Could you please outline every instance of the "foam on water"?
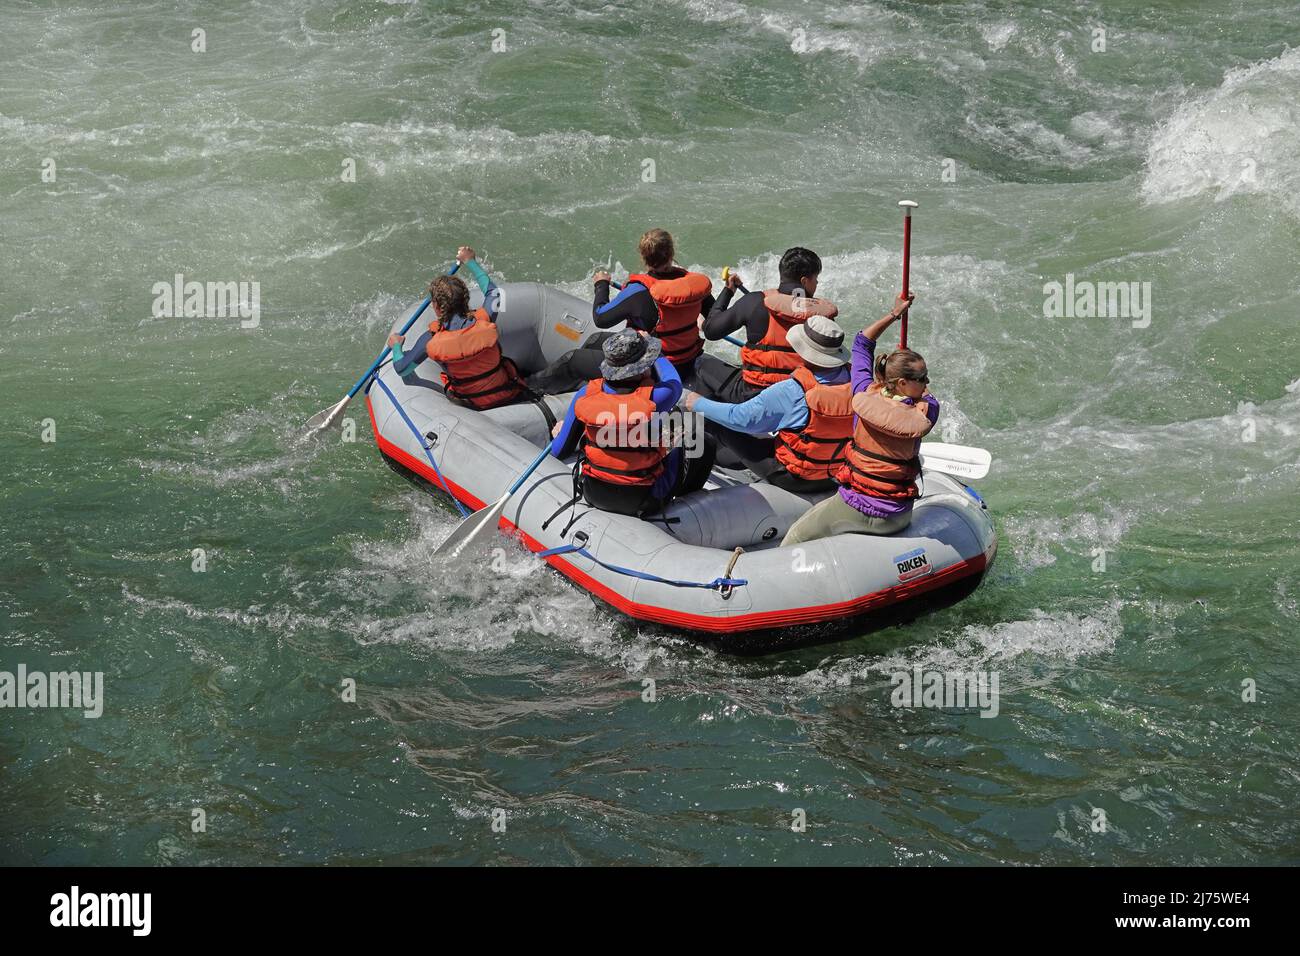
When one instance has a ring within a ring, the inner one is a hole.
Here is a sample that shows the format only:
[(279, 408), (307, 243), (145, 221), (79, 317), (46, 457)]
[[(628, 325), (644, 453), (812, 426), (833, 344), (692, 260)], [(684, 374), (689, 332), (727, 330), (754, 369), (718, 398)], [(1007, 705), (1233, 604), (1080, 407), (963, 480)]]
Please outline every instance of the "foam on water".
[(981, 23), (978, 28), (981, 35), (988, 44), (989, 48), (994, 51), (1001, 51), (1016, 33), (1018, 28), (1014, 22), (1008, 21), (1003, 21), (995, 23)]
[[(346, 600), (375, 608), (391, 607), (396, 588), (406, 613), (396, 626), (389, 616), (359, 630), (365, 642), (396, 643), (415, 641), (433, 646), (478, 650), (505, 647), (517, 639), (542, 637), (562, 643), (605, 642), (611, 638), (612, 621), (604, 623), (593, 613), (589, 598), (569, 586), (516, 541), (503, 536), (489, 537), (453, 562), (436, 556), (437, 548), (458, 525), (460, 518), (413, 488), (402, 498), (415, 533), (395, 543), (390, 536), (356, 542), (352, 552), (361, 565), (334, 573), (331, 589)], [(446, 613), (449, 606), (457, 608), (455, 615)]]
[[(862, 3), (846, 8), (839, 4), (803, 3), (793, 12), (756, 8), (731, 0), (682, 0), (682, 4), (690, 15), (701, 22), (731, 25), (733, 30), (740, 23), (756, 31), (776, 36), (793, 50), (812, 57), (817, 66), (831, 68), (835, 66), (835, 56), (846, 58), (861, 69), (874, 64), (893, 51), (901, 48), (905, 39), (897, 27), (912, 21), (905, 14), (871, 3)], [(831, 58), (818, 58), (818, 54), (828, 54)]]
[(1102, 505), (1103, 514), (1078, 513), (1068, 517), (1015, 515), (1008, 516), (1000, 522), (1004, 543), (1008, 545), (1011, 556), (1024, 570), (1030, 571), (1056, 563), (1055, 549), (1064, 549), (1077, 557), (1091, 556), (1094, 549), (1101, 548), (1114, 551), (1121, 541), (1125, 532), (1138, 518), (1138, 510), (1107, 503)]
[(1208, 193), (1218, 203), (1238, 194), (1261, 195), (1277, 203), (1294, 215), (1300, 215), (1300, 104), (1300, 48), (1266, 61), (1226, 72), (1218, 89), (1184, 103), (1160, 126), (1148, 149), (1141, 193), (1148, 202), (1164, 203)]
[(1120, 602), (1109, 602), (1086, 614), (1032, 610), (1027, 618), (988, 625), (968, 625), (954, 632), (945, 632), (933, 643), (914, 646), (883, 656), (859, 656), (812, 669), (792, 681), (804, 690), (879, 684), (881, 678), (919, 666), (923, 671), (968, 672), (974, 670), (1000, 670), (1002, 690), (1013, 689), (1019, 679), (1015, 667), (1027, 660), (1063, 665), (1082, 657), (1111, 652), (1121, 633)]

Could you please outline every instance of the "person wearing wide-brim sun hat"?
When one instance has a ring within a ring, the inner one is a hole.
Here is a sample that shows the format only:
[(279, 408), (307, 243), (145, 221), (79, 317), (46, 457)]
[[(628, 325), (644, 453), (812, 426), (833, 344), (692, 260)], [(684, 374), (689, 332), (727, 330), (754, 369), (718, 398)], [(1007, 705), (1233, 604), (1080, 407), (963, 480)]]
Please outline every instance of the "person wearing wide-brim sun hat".
[(564, 420), (555, 427), (551, 455), (563, 459), (581, 447), (582, 463), (576, 477), (575, 499), (581, 495), (589, 505), (607, 511), (637, 516), (655, 513), (674, 497), (702, 488), (711, 470), (713, 459), (711, 440), (693, 447), (672, 447), (665, 417), (676, 405), (682, 390), (681, 380), (671, 361), (661, 355), (660, 340), (631, 328), (612, 335), (602, 343), (601, 376), (591, 380), (575, 394)]
[(746, 467), (768, 482), (795, 492), (833, 491), (837, 486), (833, 473), (844, 463), (844, 450), (852, 436), (850, 353), (845, 347), (845, 332), (829, 317), (814, 315), (789, 330), (787, 340), (802, 363), (786, 380), (769, 386), (747, 401), (734, 405), (686, 392), (686, 408), (706, 418), (708, 432), (718, 441), (720, 464)]

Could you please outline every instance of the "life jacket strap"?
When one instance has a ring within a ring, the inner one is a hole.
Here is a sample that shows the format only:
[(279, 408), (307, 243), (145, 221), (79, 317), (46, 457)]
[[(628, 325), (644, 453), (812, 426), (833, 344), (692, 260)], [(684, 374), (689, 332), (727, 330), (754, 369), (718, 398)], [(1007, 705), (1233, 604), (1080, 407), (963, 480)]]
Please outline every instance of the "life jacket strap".
[(870, 480), (898, 486), (902, 487), (911, 486), (916, 482), (913, 478), (893, 478), (881, 476), (864, 471), (855, 466), (852, 461), (846, 460), (845, 464), (853, 473)]
[(503, 363), (499, 363), (492, 368), (479, 374), (471, 376), (456, 376), (450, 372), (446, 372), (449, 381), (454, 384), (459, 385), (466, 385), (492, 376), (503, 370)]
[(910, 459), (901, 459), (884, 456), (864, 449), (854, 440), (853, 447), (855, 452), (869, 458), (883, 462), (911, 468), (918, 470), (922, 467), (919, 457), (914, 457)]
[[(786, 452), (803, 461), (818, 465), (827, 466), (838, 465), (840, 452), (847, 441), (842, 442), (835, 442), (839, 447), (828, 457), (813, 456), (804, 453), (784, 442), (782, 444)], [(832, 441), (823, 439), (822, 442)]]

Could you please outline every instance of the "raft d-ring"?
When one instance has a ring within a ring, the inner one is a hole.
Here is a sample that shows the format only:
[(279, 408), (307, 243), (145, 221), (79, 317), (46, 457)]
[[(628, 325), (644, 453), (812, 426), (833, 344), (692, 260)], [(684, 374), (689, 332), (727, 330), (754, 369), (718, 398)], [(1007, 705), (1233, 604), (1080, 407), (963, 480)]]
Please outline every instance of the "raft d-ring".
[(589, 540), (589, 536), (586, 531), (579, 530), (574, 535), (573, 539), (574, 543), (580, 547), (585, 547)]
[[(730, 579), (735, 566), (739, 558), (743, 552), (743, 548), (736, 547), (726, 567), (724, 574), (724, 578)], [(730, 585), (725, 584), (720, 587), (719, 592), (722, 599), (727, 601), (732, 595), (734, 588)]]
[(430, 449), (435, 448), (438, 442), (438, 437), (437, 433), (433, 431), (425, 432), (425, 438), (428, 442), (427, 448)]

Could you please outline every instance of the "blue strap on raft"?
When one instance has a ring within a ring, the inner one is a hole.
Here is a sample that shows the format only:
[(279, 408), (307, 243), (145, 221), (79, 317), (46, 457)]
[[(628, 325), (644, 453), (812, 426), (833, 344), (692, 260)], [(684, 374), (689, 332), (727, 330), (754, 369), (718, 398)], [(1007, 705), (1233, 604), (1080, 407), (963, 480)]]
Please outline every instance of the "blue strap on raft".
[(442, 475), (430, 448), (418, 430), (392, 392), (380, 377), (376, 376), (372, 382), (379, 385), (410, 430), (425, 453), (442, 487), (450, 497), (463, 518), (468, 517), (469, 513), (451, 491)]
[(577, 553), (609, 571), (652, 582), (673, 586), (719, 590), (747, 585), (747, 580), (722, 577), (717, 578), (708, 583), (671, 580), (647, 573), (606, 563), (592, 555), (586, 548), (573, 544), (568, 544), (536, 553), (538, 557), (543, 559), (552, 556), (573, 553)]
[[(747, 579), (719, 577), (708, 583), (671, 580), (647, 573), (611, 564), (600, 560), (585, 548), (574, 544), (567, 544), (559, 547), (538, 552), (537, 556), (543, 559), (552, 556), (573, 553), (577, 553), (609, 571), (648, 581), (672, 586), (718, 590), (748, 585)], [(468, 513), (450, 489), (442, 475), (431, 450), (399, 402), (381, 378), (376, 376), (371, 384), (377, 384), (389, 399), (424, 451), (442, 488), (446, 491), (463, 517), (468, 517)]]

